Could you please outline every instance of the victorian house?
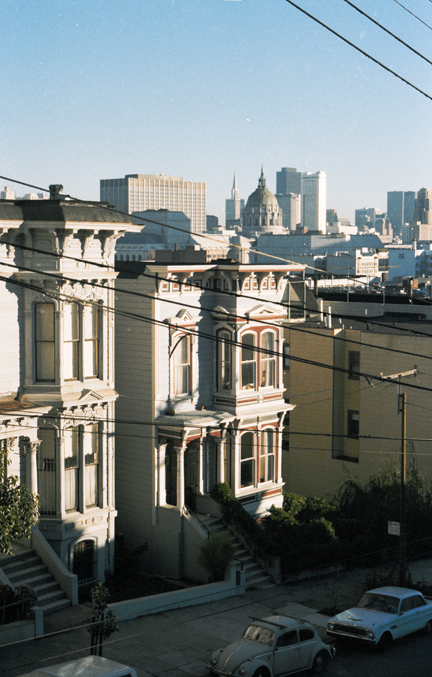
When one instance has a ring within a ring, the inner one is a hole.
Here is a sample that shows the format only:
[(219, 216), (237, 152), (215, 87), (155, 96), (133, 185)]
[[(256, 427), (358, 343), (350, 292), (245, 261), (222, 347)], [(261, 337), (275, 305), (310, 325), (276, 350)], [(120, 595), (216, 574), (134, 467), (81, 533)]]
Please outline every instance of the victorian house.
[(39, 540), (49, 544), (48, 551), (62, 563), (50, 567), (75, 573), (80, 581), (103, 580), (105, 571), (112, 568), (115, 508), (114, 501), (114, 403), (117, 397), (114, 387), (114, 254), (115, 240), (126, 231), (135, 229), (131, 220), (98, 203), (79, 202), (60, 197), (61, 186), (52, 186), (50, 200), (0, 200), (0, 315), (2, 323), (0, 338), (2, 361), (0, 368), (0, 443), (7, 451), (9, 462), (6, 472), (16, 474), (40, 499), (40, 516), (37, 529)]
[(146, 565), (149, 570), (173, 577), (197, 577), (196, 550), (203, 515), (217, 515), (217, 508), (209, 494), (214, 483), (226, 481), (247, 510), (257, 517), (274, 505), (282, 505), (282, 432), (287, 412), (294, 407), (284, 400), (283, 367), (283, 323), (287, 316), (291, 285), (303, 277), (303, 267), (296, 265), (249, 265), (228, 261), (203, 265), (118, 264), (120, 272), (116, 283), (116, 382), (119, 398), (116, 408), (116, 504), (119, 511), (118, 526), (132, 548), (147, 544)]

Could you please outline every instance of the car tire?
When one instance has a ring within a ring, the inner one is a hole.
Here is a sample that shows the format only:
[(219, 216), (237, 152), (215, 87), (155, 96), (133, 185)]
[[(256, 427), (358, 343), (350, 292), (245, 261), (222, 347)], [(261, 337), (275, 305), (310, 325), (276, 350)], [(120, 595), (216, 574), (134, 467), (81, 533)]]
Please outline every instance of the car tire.
[(257, 669), (253, 675), (253, 677), (270, 677), (269, 671), (264, 668), (265, 667), (261, 667)]
[(390, 632), (385, 632), (380, 639), (377, 645), (379, 649), (383, 652), (391, 646), (393, 642), (393, 638)]
[(313, 662), (312, 671), (315, 674), (322, 674), (326, 670), (329, 659), (327, 652), (321, 650), (315, 657)]
[(426, 624), (423, 630), (423, 634), (428, 636), (432, 634), (432, 622), (430, 619)]

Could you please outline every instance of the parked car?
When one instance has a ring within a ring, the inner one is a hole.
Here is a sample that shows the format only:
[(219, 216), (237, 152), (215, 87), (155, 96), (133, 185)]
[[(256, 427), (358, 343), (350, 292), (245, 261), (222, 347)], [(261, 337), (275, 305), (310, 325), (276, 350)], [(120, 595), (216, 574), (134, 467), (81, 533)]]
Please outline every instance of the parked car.
[(328, 661), (336, 655), (334, 647), (323, 642), (309, 623), (293, 619), (283, 615), (276, 615), (263, 619), (255, 619), (246, 629), (242, 638), (234, 642), (224, 649), (219, 649), (213, 653), (207, 666), (207, 671), (212, 675), (226, 677), (230, 675), (241, 677), (277, 677), (290, 674), (310, 667), (315, 673), (321, 673), (325, 671)]
[(44, 667), (21, 676), (22, 677), (105, 677), (137, 677), (136, 672), (133, 668), (108, 659), (103, 657), (95, 656), (88, 656), (86, 657), (50, 666), (44, 666)]
[(387, 586), (367, 591), (356, 607), (345, 611), (329, 619), (327, 626), (327, 633), (330, 637), (351, 638), (373, 645), (385, 646), (400, 637), (422, 630), (427, 634), (432, 633), (432, 601), (426, 598), (419, 592), (406, 588)]

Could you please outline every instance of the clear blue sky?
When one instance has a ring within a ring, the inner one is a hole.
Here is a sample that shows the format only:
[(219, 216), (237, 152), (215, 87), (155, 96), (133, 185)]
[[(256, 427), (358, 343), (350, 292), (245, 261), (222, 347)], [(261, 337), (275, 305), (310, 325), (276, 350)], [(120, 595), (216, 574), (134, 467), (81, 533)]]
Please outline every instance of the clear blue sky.
[[(241, 197), (245, 198), (256, 188), (262, 163), (269, 188), (275, 192), (276, 170), (288, 165), (303, 171), (326, 171), (328, 179), (328, 207), (337, 208), (340, 216), (354, 217), (354, 208), (365, 206), (385, 209), (387, 190), (417, 190), (423, 186), (431, 188), (432, 101), (405, 85), (282, 0), (3, 0), (0, 30), (1, 80), (0, 174), (43, 186), (62, 182), (66, 192), (87, 199), (99, 199), (99, 180), (137, 173), (173, 175), (207, 183), (207, 211), (222, 218), (236, 170)], [(298, 4), (432, 96), (432, 68), (340, 0), (296, 0)], [(354, 3), (432, 60), (432, 31), (391, 0), (358, 0)], [(405, 6), (432, 27), (432, 1), (428, 0), (401, 0)]]

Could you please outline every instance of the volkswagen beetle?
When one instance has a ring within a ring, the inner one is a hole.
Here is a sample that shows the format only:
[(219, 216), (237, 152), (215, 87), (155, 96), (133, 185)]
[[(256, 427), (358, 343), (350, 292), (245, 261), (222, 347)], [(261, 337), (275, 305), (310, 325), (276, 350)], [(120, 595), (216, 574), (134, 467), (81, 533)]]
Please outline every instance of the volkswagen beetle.
[(321, 673), (325, 671), (328, 661), (335, 656), (334, 647), (323, 642), (309, 623), (297, 620), (279, 614), (262, 619), (254, 619), (246, 629), (242, 638), (234, 642), (224, 649), (219, 649), (213, 653), (207, 666), (207, 670), (211, 675), (226, 677), (280, 677), (310, 668), (316, 673)]

